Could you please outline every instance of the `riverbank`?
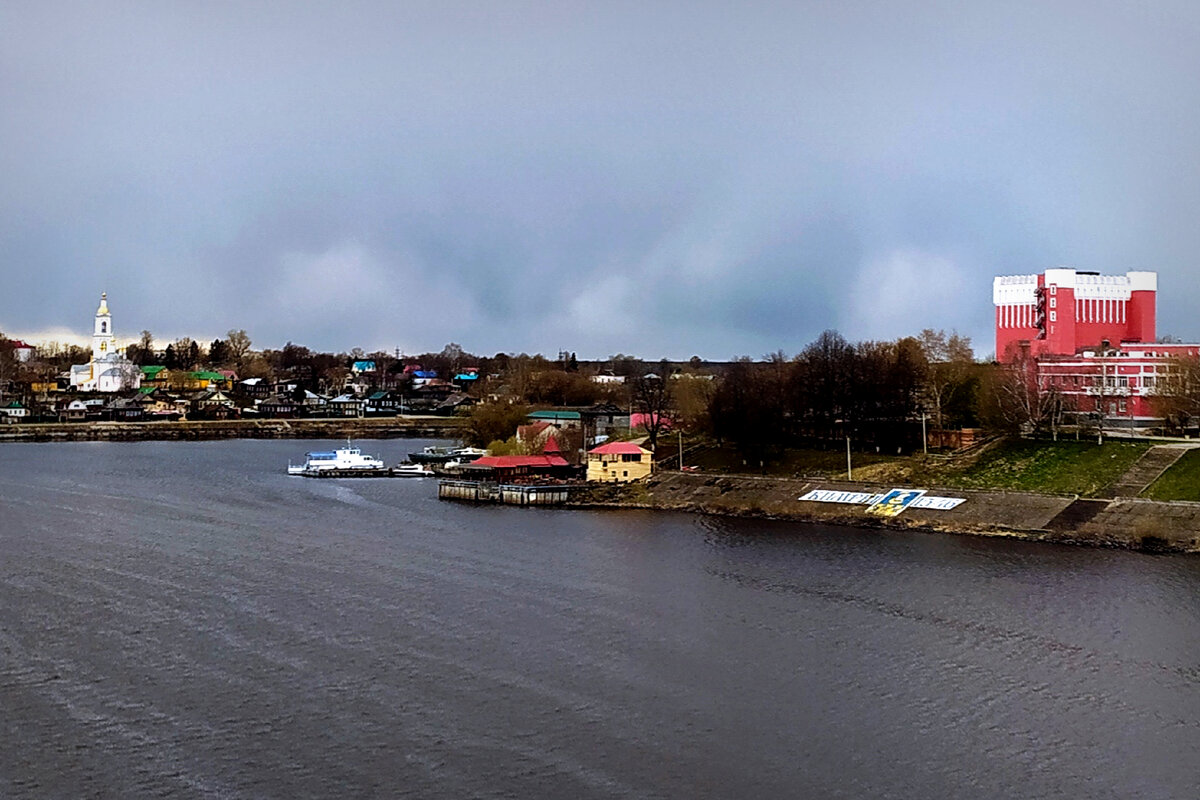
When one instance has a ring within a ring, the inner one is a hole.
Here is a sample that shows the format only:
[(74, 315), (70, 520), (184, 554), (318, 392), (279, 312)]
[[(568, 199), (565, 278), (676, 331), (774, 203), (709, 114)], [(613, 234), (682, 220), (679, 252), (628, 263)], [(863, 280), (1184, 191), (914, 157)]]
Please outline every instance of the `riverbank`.
[(160, 440), (185, 441), (249, 438), (258, 439), (347, 439), (426, 438), (453, 439), (460, 437), (465, 421), (454, 417), (388, 417), (390, 418), (298, 419), (151, 422), (103, 422), (24, 424), (0, 426), (0, 442), (143, 441)]
[(639, 508), (912, 530), (1017, 538), (1025, 540), (1159, 552), (1200, 553), (1200, 503), (1155, 501), (1130, 498), (1096, 499), (1022, 492), (929, 488), (928, 494), (965, 501), (947, 510), (909, 508), (897, 517), (885, 519), (867, 514), (865, 505), (803, 501), (798, 498), (813, 490), (882, 493), (893, 486), (859, 482), (662, 472), (642, 484), (590, 486), (572, 497), (571, 506), (585, 508)]

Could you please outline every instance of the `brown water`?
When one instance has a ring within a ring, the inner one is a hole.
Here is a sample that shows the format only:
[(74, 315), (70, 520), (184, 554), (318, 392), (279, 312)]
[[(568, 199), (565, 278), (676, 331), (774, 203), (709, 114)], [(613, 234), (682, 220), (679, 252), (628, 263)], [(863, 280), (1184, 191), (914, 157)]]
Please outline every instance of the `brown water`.
[[(0, 445), (0, 797), (494, 797), (1197, 798), (1200, 784), (1200, 560), (951, 537), (645, 513), (532, 510), (439, 503), (427, 479), (310, 480), (281, 474), (286, 462), (328, 442), (234, 441), (206, 443)], [(391, 463), (425, 442), (362, 442)]]

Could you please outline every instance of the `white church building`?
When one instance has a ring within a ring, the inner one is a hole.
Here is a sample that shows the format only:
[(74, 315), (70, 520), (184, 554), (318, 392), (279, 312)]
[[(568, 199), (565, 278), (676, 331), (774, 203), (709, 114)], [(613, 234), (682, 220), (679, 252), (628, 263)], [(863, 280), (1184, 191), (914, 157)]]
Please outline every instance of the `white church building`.
[(106, 293), (102, 293), (100, 305), (95, 316), (92, 343), (92, 359), (88, 364), (72, 365), (70, 373), (70, 385), (80, 391), (109, 392), (125, 391), (140, 388), (141, 370), (126, 358), (116, 347), (111, 315), (107, 305)]

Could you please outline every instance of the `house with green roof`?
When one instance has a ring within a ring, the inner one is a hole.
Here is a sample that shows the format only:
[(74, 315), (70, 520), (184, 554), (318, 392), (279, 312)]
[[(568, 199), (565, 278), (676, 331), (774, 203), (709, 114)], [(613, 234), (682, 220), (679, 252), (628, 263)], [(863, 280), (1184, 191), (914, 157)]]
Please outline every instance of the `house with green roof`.
[(7, 423), (16, 423), (24, 420), (28, 418), (30, 413), (28, 409), (17, 400), (13, 400), (0, 407), (0, 421)]

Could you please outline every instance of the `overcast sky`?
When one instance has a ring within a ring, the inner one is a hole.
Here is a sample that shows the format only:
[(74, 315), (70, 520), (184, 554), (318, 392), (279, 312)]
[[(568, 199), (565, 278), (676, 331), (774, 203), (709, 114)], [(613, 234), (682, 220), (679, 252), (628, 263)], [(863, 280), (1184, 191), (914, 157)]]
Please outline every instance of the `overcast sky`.
[(0, 332), (37, 337), (68, 329), (87, 334), (100, 292), (108, 291), (118, 336), (213, 337), (245, 327), (257, 347), (279, 347), (289, 340), (318, 349), (437, 350), (450, 340), (479, 353), (574, 350), (584, 359), (617, 354), (717, 358), (797, 351), (828, 327), (852, 340), (898, 337), (932, 326), (971, 335), (981, 356), (992, 350), (991, 277), (1063, 265), (1106, 272), (1159, 271), (1159, 332), (1200, 339), (1200, 3), (1192, 2), (637, 2), (342, 2), (0, 3)]

